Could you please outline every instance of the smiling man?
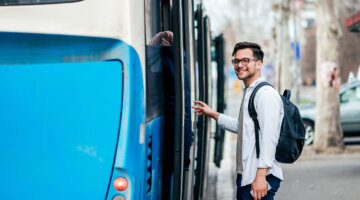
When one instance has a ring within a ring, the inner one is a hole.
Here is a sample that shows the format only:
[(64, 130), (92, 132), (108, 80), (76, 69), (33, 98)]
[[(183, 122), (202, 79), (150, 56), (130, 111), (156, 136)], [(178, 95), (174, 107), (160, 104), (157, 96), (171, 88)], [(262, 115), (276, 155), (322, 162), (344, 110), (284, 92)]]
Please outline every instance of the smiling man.
[(281, 125), (284, 114), (283, 104), (280, 96), (274, 88), (267, 85), (260, 88), (255, 95), (254, 103), (260, 127), (260, 136), (259, 140), (261, 152), (258, 159), (256, 155), (255, 134), (254, 123), (249, 115), (248, 110), (249, 99), (254, 89), (257, 85), (265, 80), (261, 75), (260, 71), (263, 61), (264, 54), (259, 45), (254, 43), (246, 42), (240, 42), (235, 45), (233, 53), (234, 58), (232, 61), (237, 77), (242, 80), (245, 86), (240, 111), (239, 118), (233, 118), (212, 110), (209, 106), (200, 101), (193, 101), (197, 105), (193, 106), (197, 115), (204, 115), (213, 118), (218, 122), (219, 126), (227, 130), (238, 134), (236, 158), (237, 186), (237, 200), (249, 200), (253, 199), (258, 200), (273, 200), (283, 178), (282, 170), (279, 164), (275, 159), (275, 154), (280, 132)]

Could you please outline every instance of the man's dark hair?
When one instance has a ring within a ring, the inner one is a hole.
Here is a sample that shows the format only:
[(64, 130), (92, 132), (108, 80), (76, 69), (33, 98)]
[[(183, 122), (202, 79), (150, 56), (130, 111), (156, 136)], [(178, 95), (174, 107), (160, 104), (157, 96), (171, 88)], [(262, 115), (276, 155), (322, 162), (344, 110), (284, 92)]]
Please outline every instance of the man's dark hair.
[(233, 51), (232, 56), (236, 56), (235, 55), (237, 51), (237, 50), (249, 48), (252, 50), (253, 54), (254, 57), (259, 60), (263, 61), (264, 54), (259, 45), (255, 43), (247, 42), (240, 42), (236, 44)]

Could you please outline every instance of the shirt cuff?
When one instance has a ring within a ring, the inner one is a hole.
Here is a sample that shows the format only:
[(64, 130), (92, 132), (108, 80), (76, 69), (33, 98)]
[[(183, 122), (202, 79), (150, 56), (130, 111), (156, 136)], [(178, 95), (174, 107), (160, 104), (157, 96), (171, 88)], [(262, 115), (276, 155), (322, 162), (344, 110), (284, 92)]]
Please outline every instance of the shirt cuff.
[(259, 158), (257, 166), (259, 168), (271, 168), (273, 163), (274, 162), (270, 161)]
[(220, 114), (217, 121), (219, 126), (222, 128), (225, 128), (226, 118), (223, 113), (222, 115), (220, 112)]

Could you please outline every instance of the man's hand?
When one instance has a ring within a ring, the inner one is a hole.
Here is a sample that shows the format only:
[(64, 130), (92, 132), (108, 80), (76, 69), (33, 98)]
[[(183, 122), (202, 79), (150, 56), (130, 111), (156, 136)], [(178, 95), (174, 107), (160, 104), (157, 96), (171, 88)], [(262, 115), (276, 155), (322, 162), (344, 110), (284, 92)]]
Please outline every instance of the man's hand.
[(266, 168), (259, 168), (257, 171), (257, 173), (254, 181), (251, 186), (252, 190), (253, 190), (253, 194), (254, 200), (261, 200), (261, 198), (265, 197), (267, 193), (267, 187), (266, 174), (268, 169)]
[(210, 117), (215, 118), (213, 119), (217, 120), (219, 116), (219, 113), (215, 111), (212, 110), (208, 105), (201, 101), (194, 101), (195, 105), (191, 107), (196, 110), (193, 112), (197, 113), (196, 116), (204, 115)]

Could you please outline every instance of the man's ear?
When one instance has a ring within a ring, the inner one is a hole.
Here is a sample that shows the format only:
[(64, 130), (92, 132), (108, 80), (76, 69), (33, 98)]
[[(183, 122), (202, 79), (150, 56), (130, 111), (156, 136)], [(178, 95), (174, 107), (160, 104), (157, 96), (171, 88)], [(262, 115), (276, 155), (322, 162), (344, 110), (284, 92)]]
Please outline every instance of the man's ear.
[(256, 63), (256, 66), (257, 70), (261, 70), (260, 69), (262, 65), (262, 61), (260, 59), (260, 61)]

